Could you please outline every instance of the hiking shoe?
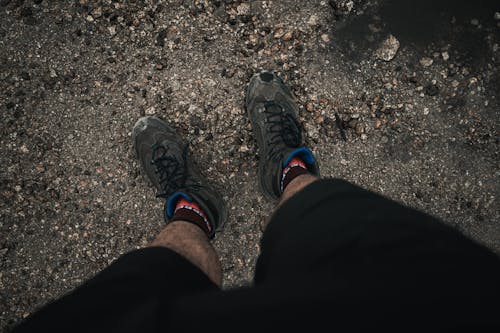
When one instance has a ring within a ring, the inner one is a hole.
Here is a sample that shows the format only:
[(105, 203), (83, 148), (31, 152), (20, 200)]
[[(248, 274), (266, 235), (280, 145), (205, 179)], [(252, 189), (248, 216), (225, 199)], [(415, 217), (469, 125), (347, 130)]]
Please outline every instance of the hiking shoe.
[(143, 117), (138, 120), (134, 127), (132, 135), (137, 156), (147, 177), (157, 190), (157, 197), (165, 199), (165, 216), (167, 223), (171, 220), (174, 214), (176, 203), (181, 199), (197, 203), (206, 215), (210, 224), (209, 229), (209, 238), (213, 237), (216, 231), (221, 230), (227, 217), (227, 211), (221, 196), (213, 187), (209, 186), (204, 178), (198, 171), (191, 160), (187, 144), (176, 134), (175, 130), (163, 121), (155, 117)]
[(311, 151), (302, 144), (302, 130), (297, 120), (298, 116), (298, 107), (291, 92), (279, 77), (273, 73), (266, 71), (262, 71), (251, 78), (246, 94), (246, 107), (259, 148), (260, 161), (259, 166), (259, 176), (261, 188), (264, 194), (271, 199), (279, 199), (282, 193), (281, 180), (283, 169), (294, 157), (298, 157), (305, 162), (308, 170), (311, 174), (319, 176), (319, 167)]

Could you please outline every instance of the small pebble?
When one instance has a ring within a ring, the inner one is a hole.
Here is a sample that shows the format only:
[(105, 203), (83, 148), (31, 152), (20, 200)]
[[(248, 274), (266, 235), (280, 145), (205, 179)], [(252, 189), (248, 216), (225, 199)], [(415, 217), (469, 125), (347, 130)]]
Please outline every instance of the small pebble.
[(424, 67), (428, 67), (432, 65), (433, 63), (433, 59), (429, 57), (422, 57), (424, 58), (420, 59), (420, 64)]
[(400, 46), (400, 42), (393, 35), (389, 35), (382, 43), (375, 53), (376, 57), (378, 58), (385, 61), (391, 61), (396, 55), (398, 51)]
[(284, 28), (278, 28), (274, 33), (274, 38), (278, 39), (282, 37), (285, 33), (286, 32), (282, 29)]
[(290, 32), (286, 32), (282, 37), (282, 40), (286, 41), (290, 41), (291, 40), (293, 35), (292, 32), (288, 31)]
[(247, 3), (242, 3), (238, 5), (236, 9), (239, 16), (248, 15), (250, 13), (250, 9), (251, 9), (249, 4)]
[(317, 15), (311, 15), (311, 16), (308, 21), (307, 24), (312, 27), (314, 27), (318, 25), (318, 21), (319, 19)]
[(306, 107), (306, 111), (311, 112), (315, 111), (314, 110), (314, 103), (312, 101), (308, 101), (306, 104), (305, 109)]

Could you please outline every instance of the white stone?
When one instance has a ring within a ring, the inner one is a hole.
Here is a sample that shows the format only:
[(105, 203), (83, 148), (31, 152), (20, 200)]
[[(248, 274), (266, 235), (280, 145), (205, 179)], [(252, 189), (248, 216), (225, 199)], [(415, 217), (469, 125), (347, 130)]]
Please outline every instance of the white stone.
[(29, 151), (29, 149), (25, 146), (27, 145), (22, 145), (20, 148), (21, 152), (24, 153), (28, 153)]
[(428, 57), (422, 57), (424, 58), (420, 59), (420, 64), (424, 67), (428, 67), (432, 65), (433, 63), (433, 59)]
[(116, 35), (116, 28), (115, 26), (112, 26), (108, 27), (108, 30), (111, 35), (112, 36)]
[(247, 3), (241, 3), (241, 4), (237, 6), (237, 14), (240, 15), (248, 15), (250, 11), (250, 5)]
[(314, 27), (318, 25), (318, 21), (319, 19), (317, 15), (311, 15), (311, 16), (307, 22), (308, 25), (312, 27)]
[(396, 55), (399, 49), (400, 45), (399, 41), (393, 35), (389, 35), (381, 44), (380, 46), (375, 53), (376, 57), (380, 59), (386, 61), (391, 61)]

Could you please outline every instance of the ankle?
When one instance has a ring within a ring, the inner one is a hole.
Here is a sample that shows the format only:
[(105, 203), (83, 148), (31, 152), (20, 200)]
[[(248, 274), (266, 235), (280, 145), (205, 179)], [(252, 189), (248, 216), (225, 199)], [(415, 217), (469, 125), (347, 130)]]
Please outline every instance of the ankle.
[(280, 199), (279, 206), (286, 201), (291, 197), (312, 183), (320, 179), (319, 177), (314, 175), (310, 173), (306, 173), (298, 176), (292, 180), (284, 190)]

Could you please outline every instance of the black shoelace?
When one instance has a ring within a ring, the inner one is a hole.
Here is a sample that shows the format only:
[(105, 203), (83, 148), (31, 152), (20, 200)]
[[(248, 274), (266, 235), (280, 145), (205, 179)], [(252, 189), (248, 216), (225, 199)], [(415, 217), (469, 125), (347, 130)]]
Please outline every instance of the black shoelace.
[(153, 160), (150, 162), (155, 166), (159, 179), (160, 185), (162, 189), (156, 196), (165, 198), (172, 194), (184, 185), (186, 176), (180, 161), (172, 155), (168, 155), (166, 147), (162, 145), (153, 145)]
[(296, 148), (300, 146), (302, 139), (301, 129), (295, 118), (290, 114), (284, 112), (282, 106), (272, 101), (269, 101), (264, 104), (267, 122), (269, 125), (269, 131), (271, 135), (268, 140), (267, 144), (270, 149), (270, 155), (275, 159), (279, 159), (279, 153), (286, 147)]

